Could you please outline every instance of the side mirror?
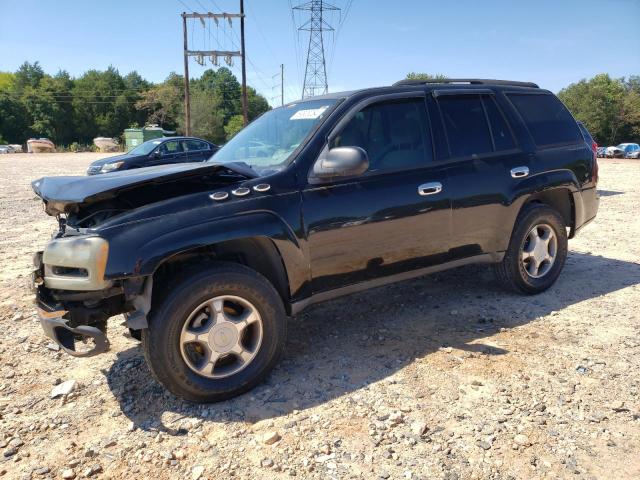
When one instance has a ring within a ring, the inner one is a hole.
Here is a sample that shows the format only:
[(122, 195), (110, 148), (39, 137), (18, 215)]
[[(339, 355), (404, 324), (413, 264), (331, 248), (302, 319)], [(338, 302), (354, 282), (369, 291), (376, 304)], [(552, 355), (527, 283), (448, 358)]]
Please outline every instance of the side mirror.
[(152, 159), (153, 158), (161, 158), (162, 156), (162, 154), (158, 149), (151, 154)]
[(369, 161), (368, 156), (365, 150), (359, 147), (347, 146), (349, 147), (337, 147), (324, 152), (318, 160), (314, 164), (310, 180), (314, 183), (319, 183), (323, 181), (329, 181), (344, 178), (358, 176), (366, 172), (369, 167)]

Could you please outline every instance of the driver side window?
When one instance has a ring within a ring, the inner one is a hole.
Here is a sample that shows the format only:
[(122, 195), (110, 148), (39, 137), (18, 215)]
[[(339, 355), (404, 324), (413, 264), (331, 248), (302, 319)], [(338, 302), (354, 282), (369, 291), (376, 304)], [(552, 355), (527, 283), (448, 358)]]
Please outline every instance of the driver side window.
[(432, 151), (424, 102), (423, 98), (401, 100), (384, 102), (369, 105), (357, 113), (334, 139), (330, 147), (349, 146), (357, 146), (362, 148), (367, 152), (369, 159), (369, 172), (374, 172), (420, 168), (432, 160)]
[(168, 141), (164, 143), (159, 147), (159, 152), (163, 155), (173, 154), (177, 153), (182, 152), (182, 148), (180, 142), (176, 141)]

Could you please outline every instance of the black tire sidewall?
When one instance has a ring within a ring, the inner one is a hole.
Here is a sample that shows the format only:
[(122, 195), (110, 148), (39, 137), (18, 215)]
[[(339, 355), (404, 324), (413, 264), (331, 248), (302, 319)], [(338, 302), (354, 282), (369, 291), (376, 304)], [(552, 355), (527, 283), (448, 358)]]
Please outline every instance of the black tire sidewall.
[[(513, 273), (512, 277), (515, 281), (519, 289), (528, 293), (538, 293), (547, 289), (555, 283), (563, 268), (566, 259), (568, 247), (568, 238), (565, 223), (559, 213), (547, 206), (536, 206), (523, 213), (517, 225), (511, 242), (509, 256), (511, 263), (508, 267)], [(539, 278), (532, 277), (527, 273), (521, 260), (521, 252), (529, 232), (535, 225), (546, 225), (552, 228), (557, 238), (557, 252), (555, 261), (550, 270), (543, 276)]]
[[(261, 380), (276, 363), (283, 349), (286, 332), (286, 319), (281, 299), (268, 281), (255, 272), (245, 267), (233, 265), (219, 265), (211, 269), (207, 269), (185, 276), (169, 289), (168, 294), (152, 312), (149, 327), (143, 336), (150, 366), (155, 376), (173, 393), (188, 400), (198, 402), (218, 401), (235, 396), (248, 390)], [(261, 317), (263, 332), (262, 343), (256, 356), (246, 368), (231, 376), (218, 379), (204, 377), (191, 370), (182, 357), (180, 349), (180, 336), (184, 323), (192, 312), (205, 301), (220, 295), (232, 295), (244, 298), (256, 307)]]

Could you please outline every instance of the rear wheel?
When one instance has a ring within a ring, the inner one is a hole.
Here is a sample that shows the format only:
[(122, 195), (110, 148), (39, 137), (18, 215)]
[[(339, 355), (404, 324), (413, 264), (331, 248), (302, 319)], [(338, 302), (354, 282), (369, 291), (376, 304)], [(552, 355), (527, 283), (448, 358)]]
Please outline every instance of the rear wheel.
[(519, 216), (515, 226), (509, 246), (501, 263), (495, 266), (496, 275), (500, 283), (508, 289), (529, 294), (537, 294), (551, 287), (560, 274), (566, 259), (568, 242), (565, 222), (561, 215), (555, 210), (545, 205), (535, 204), (527, 207)]
[(211, 402), (223, 400), (245, 392), (260, 382), (276, 363), (283, 350), (286, 333), (286, 317), (281, 299), (271, 284), (257, 272), (241, 265), (221, 263), (185, 273), (165, 288), (166, 295), (152, 309), (149, 321), (149, 328), (142, 331), (142, 344), (146, 359), (154, 376), (171, 392), (187, 400), (197, 402)]

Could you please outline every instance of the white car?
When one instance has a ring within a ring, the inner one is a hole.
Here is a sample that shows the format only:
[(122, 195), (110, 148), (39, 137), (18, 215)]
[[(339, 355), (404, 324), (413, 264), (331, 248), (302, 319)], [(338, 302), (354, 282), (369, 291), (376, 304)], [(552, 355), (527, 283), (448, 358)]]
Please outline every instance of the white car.
[(4, 154), (15, 153), (15, 149), (12, 146), (8, 145), (0, 145), (0, 154)]

